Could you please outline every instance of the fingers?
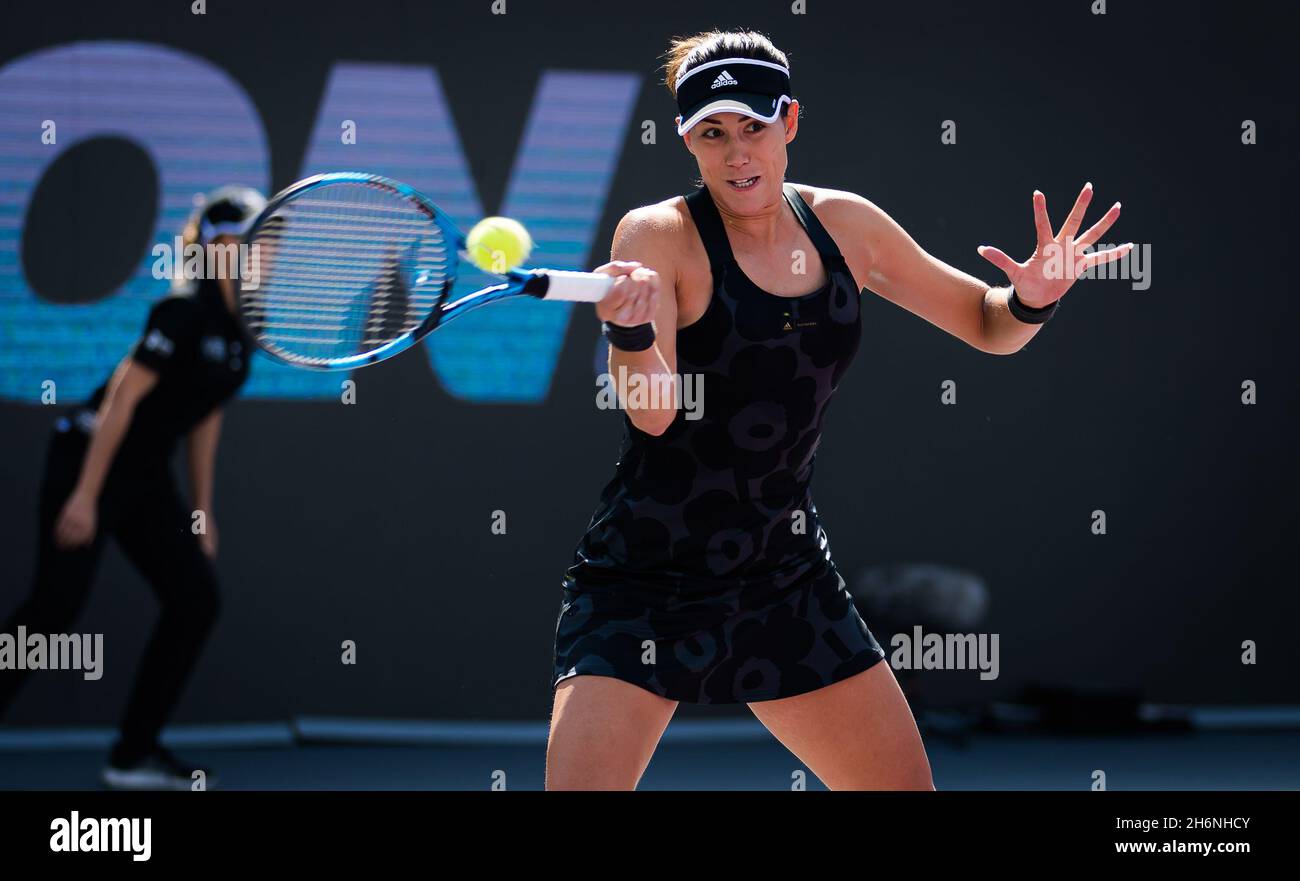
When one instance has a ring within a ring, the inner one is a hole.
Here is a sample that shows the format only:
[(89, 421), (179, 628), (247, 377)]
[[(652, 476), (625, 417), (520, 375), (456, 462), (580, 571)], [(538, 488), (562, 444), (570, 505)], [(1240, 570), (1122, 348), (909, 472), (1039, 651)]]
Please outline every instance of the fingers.
[(65, 518), (61, 517), (56, 523), (54, 536), (56, 546), (62, 549), (69, 549), (73, 547), (72, 538)]
[(1124, 257), (1133, 249), (1134, 244), (1130, 242), (1107, 250), (1089, 253), (1080, 261), (1084, 270), (1103, 264), (1109, 263)]
[(634, 326), (651, 321), (657, 312), (659, 291), (659, 275), (649, 268), (639, 267), (626, 276), (619, 278), (615, 285), (615, 289), (622, 287), (624, 291), (624, 297), (614, 311), (612, 320), (616, 323), (627, 326)]
[(635, 271), (644, 267), (642, 263), (634, 261), (615, 260), (598, 267), (593, 271), (615, 277), (615, 283), (596, 307), (598, 317), (603, 321), (611, 321), (621, 324), (627, 323), (617, 317), (620, 311), (628, 307), (630, 298), (637, 290), (636, 286), (626, 284), (626, 279)]
[(1074, 236), (1080, 226), (1092, 197), (1093, 191), (1092, 184), (1088, 181), (1080, 193), (1061, 230), (1060, 236), (1064, 238)]
[(60, 517), (55, 528), (55, 539), (58, 546), (64, 549), (74, 549), (88, 544), (93, 534), (93, 525), (68, 512), (64, 512)]
[(602, 320), (626, 326), (633, 326), (651, 321), (657, 313), (660, 284), (660, 278), (657, 272), (636, 261), (612, 261), (595, 270), (616, 278), (613, 286), (596, 307), (597, 316)]
[(999, 249), (991, 246), (980, 246), (976, 251), (982, 256), (1007, 274), (1009, 278), (1014, 278), (1015, 273), (1021, 268), (1019, 264)]
[(1045, 195), (1040, 190), (1035, 190), (1033, 194), (1033, 207), (1038, 246), (1040, 247), (1053, 240), (1053, 235), (1046, 207)]
[(69, 515), (65, 512), (60, 515), (55, 526), (55, 544), (61, 548), (68, 548), (72, 547), (72, 533)]
[(1121, 203), (1116, 202), (1103, 217), (1074, 242), (1077, 247), (1091, 246), (1110, 228), (1120, 215)]
[(606, 274), (615, 277), (625, 276), (631, 273), (638, 268), (644, 266), (640, 262), (616, 260), (605, 264), (596, 268), (592, 271)]

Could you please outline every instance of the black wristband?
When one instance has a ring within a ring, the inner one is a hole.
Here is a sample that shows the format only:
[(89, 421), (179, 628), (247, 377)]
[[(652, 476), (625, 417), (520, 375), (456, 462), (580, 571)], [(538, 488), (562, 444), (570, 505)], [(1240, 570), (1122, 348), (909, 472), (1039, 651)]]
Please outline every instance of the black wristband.
[(1053, 315), (1059, 305), (1059, 300), (1044, 307), (1030, 307), (1026, 305), (1019, 299), (1013, 285), (1012, 292), (1008, 300), (1008, 307), (1013, 316), (1022, 322), (1032, 324), (1039, 324), (1046, 323)]
[(607, 322), (602, 322), (602, 331), (609, 342), (613, 347), (623, 351), (634, 352), (647, 350), (653, 346), (655, 339), (655, 329), (652, 321), (631, 327)]

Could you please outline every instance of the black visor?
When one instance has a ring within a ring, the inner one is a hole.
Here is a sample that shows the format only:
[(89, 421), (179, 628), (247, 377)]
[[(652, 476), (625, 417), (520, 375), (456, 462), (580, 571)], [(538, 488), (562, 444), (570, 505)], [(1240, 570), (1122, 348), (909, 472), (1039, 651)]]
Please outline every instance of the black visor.
[(677, 79), (676, 92), (680, 118), (677, 132), (682, 136), (702, 119), (714, 113), (737, 112), (766, 123), (776, 122), (784, 105), (791, 101), (789, 69), (772, 62), (748, 58), (729, 58), (709, 62), (690, 69)]
[(204, 196), (204, 204), (199, 220), (199, 240), (206, 245), (220, 235), (233, 235), (241, 237), (247, 232), (267, 202), (260, 192), (250, 187), (229, 184)]

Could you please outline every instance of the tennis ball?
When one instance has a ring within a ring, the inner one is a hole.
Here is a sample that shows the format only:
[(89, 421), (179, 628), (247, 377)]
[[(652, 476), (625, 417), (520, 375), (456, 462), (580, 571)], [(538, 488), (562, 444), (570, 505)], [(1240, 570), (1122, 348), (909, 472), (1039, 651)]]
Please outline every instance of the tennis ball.
[(517, 221), (506, 217), (494, 216), (485, 218), (475, 225), (467, 236), (466, 251), (471, 261), (481, 269), (497, 274), (502, 274), (520, 264), (528, 257), (533, 245), (531, 238), (524, 226)]

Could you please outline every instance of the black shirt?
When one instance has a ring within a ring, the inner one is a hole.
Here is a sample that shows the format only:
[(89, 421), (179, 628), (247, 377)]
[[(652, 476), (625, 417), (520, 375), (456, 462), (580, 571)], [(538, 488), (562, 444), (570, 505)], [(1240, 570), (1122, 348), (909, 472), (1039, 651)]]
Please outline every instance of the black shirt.
[[(169, 295), (152, 307), (143, 334), (132, 350), (132, 359), (158, 374), (158, 382), (138, 403), (130, 426), (114, 459), (120, 467), (164, 467), (173, 453), (178, 439), (192, 430), (215, 409), (233, 397), (247, 379), (252, 345), (235, 316), (226, 307), (216, 281), (200, 281), (191, 291)], [(85, 432), (91, 427), (108, 385), (104, 383), (72, 414), (71, 423)]]

